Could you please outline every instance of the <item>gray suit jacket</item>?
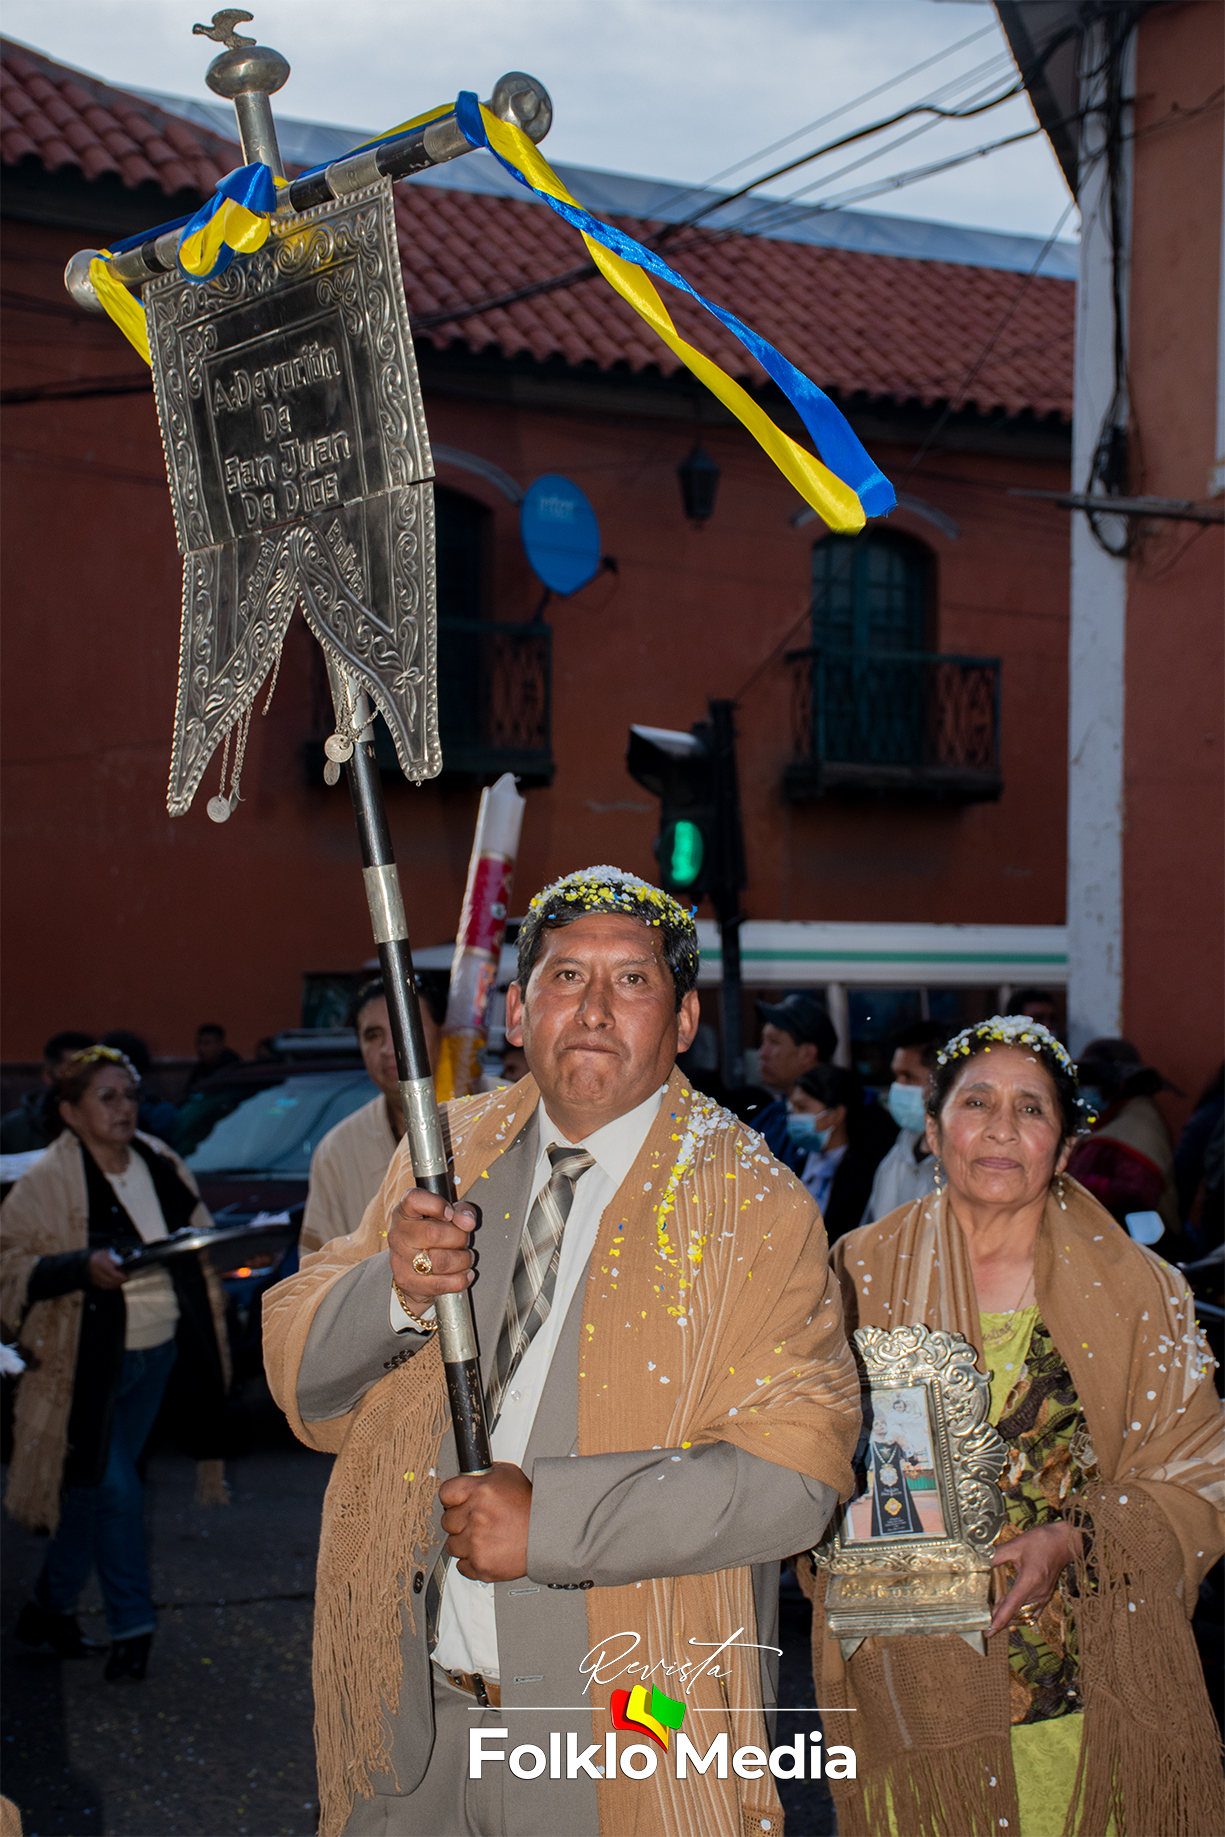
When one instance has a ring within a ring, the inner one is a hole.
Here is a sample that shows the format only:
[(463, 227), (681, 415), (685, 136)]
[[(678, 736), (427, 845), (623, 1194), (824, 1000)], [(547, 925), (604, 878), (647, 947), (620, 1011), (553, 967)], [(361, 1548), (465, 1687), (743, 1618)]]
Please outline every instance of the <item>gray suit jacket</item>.
[[(725, 1443), (580, 1457), (577, 1451), (578, 1361), (582, 1308), (571, 1306), (556, 1348), (522, 1465), (533, 1485), (527, 1576), (494, 1585), (502, 1704), (516, 1740), (545, 1746), (544, 1733), (574, 1728), (583, 1747), (591, 1741), (587, 1677), (579, 1667), (589, 1651), (585, 1592), (570, 1585), (616, 1586), (664, 1575), (696, 1574), (752, 1565), (758, 1622), (739, 1635), (747, 1649), (739, 1663), (759, 1666), (765, 1704), (772, 1709), (777, 1687), (778, 1566), (782, 1557), (816, 1543), (837, 1500), (832, 1488)], [(334, 1284), (315, 1316), (298, 1378), (298, 1404), (305, 1420), (325, 1420), (345, 1413), (396, 1363), (425, 1343), (418, 1335), (391, 1331), (389, 1252), (367, 1259)], [(535, 1115), (465, 1198), (480, 1209), (473, 1301), (484, 1379), (496, 1346), (532, 1189), (537, 1150)], [(427, 1581), (445, 1541), (436, 1502), (431, 1547), (413, 1578), (416, 1629), (404, 1617), (402, 1687), (392, 1746), (399, 1793), (410, 1792), (426, 1773), (433, 1739), (432, 1686), (424, 1604)], [(594, 1829), (594, 1781), (550, 1782), (549, 1796), (576, 1794), (574, 1830)], [(439, 1483), (457, 1472), (453, 1437), (446, 1435), (439, 1455)], [(398, 1791), (388, 1776), (378, 1790)]]

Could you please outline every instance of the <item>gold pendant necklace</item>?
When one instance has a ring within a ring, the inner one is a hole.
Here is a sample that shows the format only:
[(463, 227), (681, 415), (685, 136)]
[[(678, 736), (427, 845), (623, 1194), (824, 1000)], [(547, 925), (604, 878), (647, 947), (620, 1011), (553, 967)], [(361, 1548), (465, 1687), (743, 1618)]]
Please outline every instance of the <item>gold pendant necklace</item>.
[(993, 1349), (1003, 1346), (1010, 1337), (1013, 1330), (1015, 1316), (1022, 1304), (1034, 1278), (1032, 1269), (1028, 1274), (1021, 1292), (1013, 1306), (1003, 1314), (1003, 1326), (983, 1331), (983, 1350)]

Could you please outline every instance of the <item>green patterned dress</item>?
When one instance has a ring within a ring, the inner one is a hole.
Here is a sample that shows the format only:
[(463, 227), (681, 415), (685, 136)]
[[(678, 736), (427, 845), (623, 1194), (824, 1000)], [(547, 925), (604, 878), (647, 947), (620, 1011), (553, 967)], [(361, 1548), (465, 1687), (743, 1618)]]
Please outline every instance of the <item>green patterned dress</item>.
[[(991, 1380), (991, 1419), (1008, 1446), (1009, 1458), (1001, 1482), (1009, 1524), (1017, 1535), (1063, 1515), (1064, 1502), (1097, 1476), (1097, 1465), (1083, 1414), (1066, 1366), (1035, 1306), (1012, 1315), (983, 1313), (980, 1318), (985, 1360)], [(1021, 1837), (1059, 1837), (1073, 1790), (1083, 1728), (1076, 1633), (1067, 1601), (1074, 1574), (1069, 1566), (1036, 1626), (1012, 1625), (1009, 1635), (1014, 1760), (1021, 1811)]]

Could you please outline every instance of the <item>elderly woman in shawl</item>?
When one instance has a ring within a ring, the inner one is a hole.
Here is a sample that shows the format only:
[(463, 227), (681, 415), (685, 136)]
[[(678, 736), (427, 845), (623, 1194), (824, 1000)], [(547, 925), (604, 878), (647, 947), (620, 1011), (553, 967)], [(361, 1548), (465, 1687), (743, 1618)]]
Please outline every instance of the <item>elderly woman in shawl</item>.
[(1218, 1737), (1189, 1623), (1200, 1580), (1221, 1550), (1220, 1414), (1209, 1357), (1184, 1278), (1132, 1239), (1063, 1169), (1082, 1122), (1074, 1068), (1059, 1041), (1029, 1017), (996, 1018), (958, 1034), (941, 1052), (928, 1103), (928, 1142), (940, 1159), (937, 1192), (841, 1239), (834, 1251), (849, 1327), (918, 1324), (960, 1333), (975, 1346), (991, 1385), (991, 1418), (1009, 1449), (1002, 1485), (1008, 1516), (994, 1560), (1002, 1580), (985, 1659), (954, 1635), (868, 1639), (845, 1665), (821, 1613), (822, 1578), (801, 1576), (814, 1592), (814, 1666), (821, 1705), (852, 1710), (859, 1779), (835, 1785), (841, 1837), (999, 1837), (1061, 1837), (1194, 1837), (1225, 1828)]
[(133, 1065), (120, 1050), (98, 1045), (71, 1055), (57, 1070), (55, 1085), (64, 1132), (15, 1186), (0, 1210), (0, 1313), (6, 1334), (17, 1331), (27, 1366), (17, 1396), (7, 1509), (21, 1524), (51, 1534), (41, 1576), (14, 1629), (18, 1640), (75, 1659), (101, 1649), (82, 1635), (75, 1616), (78, 1594), (96, 1566), (112, 1641), (105, 1671), (107, 1681), (144, 1678), (155, 1620), (145, 1553), (142, 1486), (137, 1464), (170, 1382), (174, 1381), (187, 1451), (212, 1462), (220, 1455), (228, 1361), (221, 1284), (198, 1256), (184, 1256), (129, 1276), (119, 1256), (183, 1227), (211, 1224), (188, 1168), (162, 1143), (137, 1131), (139, 1088)]

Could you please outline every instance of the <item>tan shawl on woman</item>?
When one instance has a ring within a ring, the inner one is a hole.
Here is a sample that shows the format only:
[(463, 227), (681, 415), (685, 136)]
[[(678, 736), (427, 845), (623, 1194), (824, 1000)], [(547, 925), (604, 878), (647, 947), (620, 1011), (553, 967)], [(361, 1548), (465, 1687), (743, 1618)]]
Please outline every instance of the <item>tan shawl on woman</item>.
[[(28, 1364), (18, 1386), (14, 1423), (14, 1448), (5, 1502), (9, 1514), (30, 1528), (54, 1533), (59, 1521), (61, 1480), (67, 1449), (67, 1431), (73, 1395), (83, 1296), (80, 1291), (36, 1303), (25, 1313), (28, 1281), (40, 1257), (86, 1249), (88, 1241), (88, 1203), (81, 1144), (67, 1128), (11, 1191), (0, 1210), (0, 1316), (6, 1338), (19, 1332), (19, 1350)], [(213, 1269), (204, 1263), (225, 1382), (230, 1382), (224, 1294)], [(198, 1193), (195, 1180), (183, 1161), (161, 1141), (141, 1133), (138, 1139), (171, 1161), (179, 1178), (192, 1193)], [(213, 1222), (201, 1200), (189, 1220), (193, 1228), (206, 1228)]]
[[(580, 1360), (578, 1430), (580, 1455), (723, 1440), (847, 1492), (859, 1418), (858, 1383), (842, 1330), (837, 1284), (829, 1271), (824, 1233), (811, 1199), (752, 1131), (698, 1094), (675, 1071), (642, 1152), (601, 1220), (584, 1296), (584, 1344)], [(403, 1143), (358, 1233), (327, 1245), (265, 1299), (265, 1359), (272, 1390), (301, 1440), (339, 1453), (326, 1501), (317, 1582), (315, 1652), (316, 1734), (325, 1837), (344, 1828), (355, 1791), (370, 1794), (370, 1775), (387, 1768), (390, 1737), (381, 1702), (399, 1703), (401, 1608), (412, 1614), (413, 1553), (428, 1546), (435, 1485), (429, 1474), (448, 1418), (436, 1344), (378, 1382), (347, 1418), (304, 1424), (295, 1405), (296, 1378), (315, 1309), (336, 1278), (381, 1248), (396, 1205), (412, 1181)], [(590, 1645), (635, 1626), (651, 1652), (689, 1650), (690, 1639), (718, 1644), (737, 1628), (755, 1625), (750, 1570), (739, 1568), (587, 1593)], [(702, 1779), (677, 1790), (663, 1765), (649, 1782), (604, 1781), (599, 1786), (601, 1831), (621, 1837), (736, 1837), (782, 1819), (774, 1782)], [(457, 1191), (465, 1195), (534, 1114), (539, 1090), (529, 1077), (510, 1089), (447, 1105)], [(755, 1667), (729, 1709), (720, 1682), (704, 1675), (687, 1694), (705, 1743), (724, 1728), (732, 1746), (767, 1745)], [(596, 1740), (610, 1728), (609, 1687), (592, 1687), (592, 1723)]]
[[(1079, 1832), (1101, 1837), (1112, 1814), (1118, 1837), (1201, 1837), (1225, 1827), (1217, 1735), (1189, 1625), (1200, 1580), (1222, 1549), (1221, 1410), (1212, 1382), (1213, 1366), (1184, 1277), (1130, 1238), (1082, 1187), (1065, 1177), (1047, 1204), (1035, 1248), (1036, 1304), (1071, 1374), (1097, 1458), (1099, 1479), (1065, 1504), (1068, 1518), (1091, 1526), (1091, 1575), (1081, 1572), (1076, 1614), (1086, 1708)], [(985, 1661), (955, 1636), (867, 1640), (846, 1666), (815, 1602), (813, 1648), (820, 1703), (852, 1706), (858, 1784), (834, 1785), (842, 1837), (888, 1832), (884, 1790), (890, 1788), (904, 1837), (997, 1837), (1003, 1820), (1017, 1829), (1016, 1789), (1011, 1762), (1007, 1633), (993, 1639)], [(944, 1196), (919, 1201), (841, 1239), (834, 1252), (850, 1332), (862, 1324), (888, 1329), (915, 1323), (959, 1332), (980, 1350), (979, 1311), (965, 1239)]]

